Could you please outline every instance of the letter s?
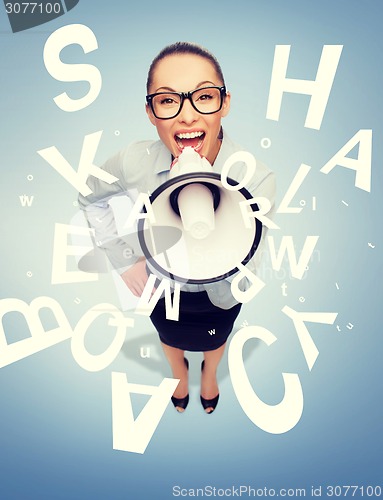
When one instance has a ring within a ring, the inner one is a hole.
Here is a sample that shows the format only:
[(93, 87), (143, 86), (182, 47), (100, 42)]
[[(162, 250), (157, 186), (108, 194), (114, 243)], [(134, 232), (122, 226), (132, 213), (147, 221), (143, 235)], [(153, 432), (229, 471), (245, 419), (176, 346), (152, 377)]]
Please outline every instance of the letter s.
[(66, 82), (87, 81), (90, 85), (90, 89), (86, 95), (79, 99), (71, 99), (66, 92), (55, 97), (54, 100), (58, 107), (64, 111), (71, 112), (80, 110), (90, 105), (98, 96), (100, 92), (102, 84), (102, 79), (101, 74), (97, 67), (87, 64), (67, 64), (62, 62), (60, 58), (60, 53), (64, 47), (73, 44), (79, 44), (83, 49), (85, 54), (98, 48), (97, 40), (92, 30), (85, 25), (77, 24), (72, 24), (58, 29), (50, 35), (45, 44), (43, 54), (44, 63), (47, 70), (52, 77), (58, 80)]

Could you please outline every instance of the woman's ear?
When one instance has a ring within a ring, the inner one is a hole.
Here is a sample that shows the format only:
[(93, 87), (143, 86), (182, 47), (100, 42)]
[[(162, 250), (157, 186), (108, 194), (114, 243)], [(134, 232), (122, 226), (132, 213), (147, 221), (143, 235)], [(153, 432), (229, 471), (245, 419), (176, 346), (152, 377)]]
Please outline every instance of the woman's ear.
[(230, 92), (227, 92), (222, 106), (222, 111), (221, 116), (224, 117), (229, 113), (230, 107), (231, 96)]
[(150, 107), (146, 102), (145, 107), (145, 109), (147, 114), (150, 121), (154, 126), (156, 125), (155, 118), (151, 109)]

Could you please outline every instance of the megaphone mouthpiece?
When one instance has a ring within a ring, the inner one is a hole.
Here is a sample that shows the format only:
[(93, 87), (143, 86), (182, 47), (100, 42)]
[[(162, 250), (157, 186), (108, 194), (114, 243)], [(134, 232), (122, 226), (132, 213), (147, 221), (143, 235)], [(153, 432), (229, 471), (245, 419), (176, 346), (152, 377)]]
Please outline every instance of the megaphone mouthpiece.
[(181, 175), (199, 172), (212, 172), (212, 166), (206, 158), (202, 157), (192, 147), (186, 146), (182, 151), (180, 155), (174, 162), (170, 172), (170, 178), (177, 177), (175, 176)]
[(204, 239), (213, 231), (215, 226), (214, 219), (214, 211), (213, 198), (210, 189), (201, 183), (193, 183), (184, 187), (180, 192), (178, 196), (178, 203), (180, 214), (185, 231), (189, 233), (194, 239)]

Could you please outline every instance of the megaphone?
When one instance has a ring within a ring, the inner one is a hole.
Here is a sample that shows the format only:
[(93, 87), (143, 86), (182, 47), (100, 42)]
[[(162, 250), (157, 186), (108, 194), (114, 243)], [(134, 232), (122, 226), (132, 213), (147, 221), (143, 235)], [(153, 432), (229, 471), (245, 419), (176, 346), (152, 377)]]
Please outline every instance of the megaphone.
[[(150, 197), (151, 210), (154, 220), (146, 216), (138, 221), (138, 236), (142, 251), (147, 260), (149, 270), (159, 278), (166, 278), (179, 283), (200, 284), (214, 283), (230, 276), (238, 271), (238, 263), (245, 265), (253, 256), (260, 242), (262, 231), (262, 224), (258, 219), (251, 217), (248, 224), (245, 223), (240, 203), (252, 199), (252, 194), (245, 188), (229, 190), (223, 186), (220, 174), (213, 172), (210, 163), (190, 147), (186, 147), (171, 170), (169, 179), (155, 190)], [(154, 231), (157, 226), (165, 226), (177, 228), (182, 234), (176, 243), (165, 251), (158, 251), (162, 244), (154, 237)], [(228, 185), (237, 186), (237, 181), (227, 178)], [(253, 212), (259, 210), (257, 203), (250, 204)], [(143, 212), (148, 212), (144, 206)]]

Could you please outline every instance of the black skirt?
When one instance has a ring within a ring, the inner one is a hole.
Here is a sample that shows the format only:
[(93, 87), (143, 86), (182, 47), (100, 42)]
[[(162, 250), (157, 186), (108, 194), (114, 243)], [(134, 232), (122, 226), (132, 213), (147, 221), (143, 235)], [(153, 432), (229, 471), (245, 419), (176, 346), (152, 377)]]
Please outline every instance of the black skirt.
[(207, 351), (214, 350), (220, 347), (225, 343), (233, 328), (233, 325), (241, 309), (241, 303), (227, 310), (214, 306), (209, 299), (207, 292), (180, 292), (179, 321), (166, 320), (165, 303), (164, 297), (158, 301), (151, 315), (151, 320), (158, 332), (161, 342), (169, 346), (189, 351)]

